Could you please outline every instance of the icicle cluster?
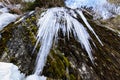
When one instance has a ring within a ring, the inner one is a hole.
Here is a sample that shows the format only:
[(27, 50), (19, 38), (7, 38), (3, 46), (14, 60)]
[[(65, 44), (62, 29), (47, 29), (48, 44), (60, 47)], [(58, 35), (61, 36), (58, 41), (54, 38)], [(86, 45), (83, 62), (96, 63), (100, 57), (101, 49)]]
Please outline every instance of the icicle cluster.
[(86, 51), (88, 54), (91, 61), (93, 62), (92, 50), (89, 40), (91, 39), (89, 33), (88, 33), (86, 28), (77, 20), (77, 14), (79, 14), (79, 15), (82, 19), (88, 28), (96, 37), (101, 44), (102, 44), (102, 43), (92, 28), (87, 21), (85, 17), (82, 12), (83, 11), (75, 10), (71, 10), (73, 9), (69, 10), (64, 8), (55, 7), (57, 8), (53, 8), (49, 9), (45, 12), (43, 12), (38, 21), (38, 24), (37, 24), (39, 28), (37, 37), (37, 41), (35, 47), (35, 49), (40, 41), (41, 46), (37, 57), (36, 64), (35, 74), (37, 74), (41, 73), (45, 64), (46, 60), (51, 48), (54, 41), (56, 42), (58, 37), (59, 37), (58, 35), (58, 31), (61, 30), (62, 30), (63, 35), (67, 34), (69, 40), (69, 38), (70, 34), (73, 33), (74, 35), (74, 37), (81, 45)]

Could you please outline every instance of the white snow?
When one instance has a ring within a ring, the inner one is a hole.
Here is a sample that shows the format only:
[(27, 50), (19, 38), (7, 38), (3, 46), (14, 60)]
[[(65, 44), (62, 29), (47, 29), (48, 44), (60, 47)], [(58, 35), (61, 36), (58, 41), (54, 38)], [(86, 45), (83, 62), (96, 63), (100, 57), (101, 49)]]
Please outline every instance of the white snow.
[(0, 12), (5, 13), (5, 12), (9, 12), (8, 8), (4, 6), (2, 2), (0, 2)]
[(3, 8), (2, 9), (1, 7), (0, 12), (5, 13), (9, 12), (9, 10), (5, 7)]
[(0, 15), (0, 30), (1, 30), (10, 23), (15, 21), (18, 16), (13, 14), (7, 13), (3, 13), (1, 14)]
[(46, 77), (42, 76), (39, 76), (34, 74), (29, 76), (24, 80), (46, 80)]
[(17, 19), (18, 15), (14, 14), (10, 14), (9, 11), (9, 9), (8, 8), (4, 6), (2, 2), (0, 2), (0, 30), (1, 30), (10, 23), (15, 21)]
[(17, 66), (13, 65), (12, 63), (8, 63), (0, 62), (0, 80), (23, 80), (24, 76), (25, 75), (19, 72), (21, 71), (19, 71)]
[(78, 8), (85, 7), (89, 8), (92, 7), (97, 16), (95, 17), (97, 18), (99, 16), (103, 18), (103, 19), (107, 19), (111, 17), (114, 17), (116, 15), (120, 15), (120, 6), (116, 6), (115, 4), (111, 4), (106, 0), (66, 0), (66, 5), (71, 8), (75, 8), (73, 9)]
[[(71, 9), (69, 12), (67, 9), (63, 8), (55, 7), (57, 8), (53, 8), (49, 9), (45, 12), (43, 12), (38, 21), (38, 24), (37, 24), (39, 28), (37, 37), (37, 41), (35, 47), (33, 51), (34, 51), (40, 41), (41, 46), (39, 51), (38, 54), (36, 61), (36, 65), (35, 72), (36, 75), (41, 74), (46, 61), (48, 55), (52, 46), (53, 42), (56, 42), (57, 44), (57, 38), (59, 37), (58, 34), (58, 30), (59, 32), (60, 28), (64, 36), (67, 34), (68, 40), (71, 33), (73, 33), (76, 40), (81, 44), (82, 48), (84, 48), (88, 54), (90, 59), (94, 64), (93, 60), (94, 61), (92, 54), (92, 49), (89, 41), (91, 38), (88, 32), (87, 33), (87, 29), (76, 19), (77, 17), (76, 12), (73, 10)], [(85, 17), (81, 11), (80, 16), (83, 20), (84, 22), (92, 33), (93, 33), (101, 44), (102, 44), (102, 43), (95, 32), (94, 31), (90, 25), (87, 21)], [(77, 12), (79, 12), (78, 10)]]
[(0, 62), (0, 80), (44, 80), (48, 79), (44, 76), (39, 76), (34, 74), (29, 76), (25, 77), (25, 74), (21, 73), (19, 72), (21, 71), (19, 71), (17, 66), (11, 63)]

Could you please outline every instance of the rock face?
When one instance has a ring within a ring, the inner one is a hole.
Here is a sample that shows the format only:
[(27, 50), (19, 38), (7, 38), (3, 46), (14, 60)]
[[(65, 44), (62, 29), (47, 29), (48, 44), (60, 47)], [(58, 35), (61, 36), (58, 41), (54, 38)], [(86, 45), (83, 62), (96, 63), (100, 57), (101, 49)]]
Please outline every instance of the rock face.
[[(85, 50), (81, 48), (83, 46), (80, 46), (79, 42), (74, 39), (72, 33), (70, 36), (70, 40), (67, 39), (67, 37), (63, 38), (63, 34), (59, 33), (58, 45), (57, 46), (53, 46), (47, 59), (46, 66), (45, 66), (42, 74), (48, 77), (48, 80), (60, 79), (65, 80), (113, 80), (119, 80), (120, 78), (120, 39), (119, 34), (105, 27), (105, 25), (101, 25), (104, 23), (98, 24), (99, 23), (93, 21), (91, 17), (91, 16), (84, 12), (85, 16), (87, 17), (88, 21), (95, 31), (100, 38), (103, 44), (103, 46), (101, 46), (95, 37), (91, 32), (89, 32), (92, 37), (92, 39), (96, 45), (96, 47), (95, 48), (92, 44), (94, 60), (94, 64), (92, 64)], [(38, 45), (37, 49), (33, 55), (32, 53), (36, 40), (35, 35), (36, 37), (37, 29), (36, 22), (38, 17), (41, 13), (41, 11), (37, 11), (36, 13), (22, 21), (22, 22), (16, 24), (12, 23), (7, 26), (1, 31), (0, 32), (2, 36), (0, 40), (0, 61), (9, 62), (13, 63), (17, 65), (21, 71), (27, 75), (33, 73), (34, 69), (35, 61), (37, 52), (38, 52), (39, 47)], [(80, 18), (79, 21), (84, 24), (82, 20)], [(108, 28), (110, 25), (107, 24)], [(118, 27), (117, 25), (114, 26)]]
[[(102, 25), (109, 29), (110, 29), (115, 32), (119, 34), (120, 34), (120, 22), (119, 24), (120, 20), (120, 16), (117, 16), (117, 17), (106, 20), (101, 20), (100, 26), (101, 25)], [(98, 22), (98, 24), (99, 24), (99, 23)]]
[(58, 7), (63, 6), (66, 4), (64, 4), (64, 0), (43, 0), (45, 1), (39, 0), (35, 0), (34, 4), (35, 2), (35, 6), (44, 7), (53, 7), (60, 6)]
[[(29, 17), (32, 19), (27, 19), (23, 22), (19, 24), (14, 25), (14, 23), (12, 23), (6, 27), (6, 28), (1, 31), (2, 39), (1, 37), (1, 42), (0, 46), (1, 50), (0, 55), (1, 53), (0, 58), (1, 56), (0, 61), (15, 63), (14, 64), (18, 65), (18, 67), (19, 67), (21, 71), (26, 72), (24, 73), (28, 74), (32, 73), (33, 67), (31, 67), (35, 65), (31, 62), (33, 59), (32, 60), (33, 56), (31, 56), (31, 55), (34, 45), (33, 45), (35, 41), (34, 38), (34, 33), (31, 32), (34, 31), (36, 27), (35, 28), (35, 23), (33, 23), (31, 22), (35, 20), (35, 18), (33, 17)], [(33, 28), (30, 28), (31, 27)], [(29, 35), (31, 36), (28, 36)]]
[(112, 3), (119, 4), (120, 2), (119, 0), (107, 0)]

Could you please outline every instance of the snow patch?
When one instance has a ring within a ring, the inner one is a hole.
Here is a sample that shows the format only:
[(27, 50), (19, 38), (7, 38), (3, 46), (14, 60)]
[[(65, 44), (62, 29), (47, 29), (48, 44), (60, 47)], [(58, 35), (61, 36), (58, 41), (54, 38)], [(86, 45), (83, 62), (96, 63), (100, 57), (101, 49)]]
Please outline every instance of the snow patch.
[(0, 62), (0, 80), (23, 80), (24, 76), (25, 75), (19, 72), (21, 71), (19, 71), (17, 66), (13, 65), (12, 63), (8, 63)]
[(0, 30), (1, 30), (10, 23), (15, 21), (17, 19), (18, 15), (16, 15), (8, 13), (4, 13), (0, 14)]
[(9, 12), (8, 8), (4, 7), (5, 8), (1, 8), (0, 11), (0, 12), (5, 13)]
[(42, 76), (39, 76), (34, 74), (29, 76), (25, 79), (28, 80), (46, 80), (46, 77)]

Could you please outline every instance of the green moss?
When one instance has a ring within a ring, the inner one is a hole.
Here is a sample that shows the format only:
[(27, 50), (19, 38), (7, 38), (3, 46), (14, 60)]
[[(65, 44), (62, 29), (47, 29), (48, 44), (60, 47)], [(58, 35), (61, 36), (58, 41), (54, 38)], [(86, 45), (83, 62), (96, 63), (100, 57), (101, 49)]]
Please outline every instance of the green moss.
[[(55, 49), (52, 49), (50, 53), (51, 57), (50, 55), (47, 60), (47, 64), (44, 69), (43, 74), (46, 73), (44, 74), (48, 76), (49, 77), (57, 79), (60, 79), (69, 78), (69, 76), (66, 70), (66, 68), (70, 67), (69, 66), (69, 62), (67, 58), (63, 55), (64, 54), (59, 51), (60, 50)], [(47, 72), (49, 74), (51, 75), (48, 75), (47, 74)]]
[(71, 74), (70, 76), (70, 80), (76, 80), (75, 76)]
[(12, 36), (12, 32), (13, 28), (14, 28), (12, 23), (7, 26), (1, 31), (0, 30), (2, 37), (0, 40), (0, 57), (2, 55), (3, 51), (7, 51), (7, 49), (6, 45), (8, 41)]
[[(31, 41), (32, 45), (34, 45), (36, 41), (35, 37), (37, 33), (38, 27), (37, 29), (36, 23), (36, 19), (35, 15), (32, 16), (26, 19), (24, 23), (22, 23), (22, 26), (25, 28), (26, 32), (26, 33)], [(23, 37), (23, 39), (24, 39), (24, 38)]]

